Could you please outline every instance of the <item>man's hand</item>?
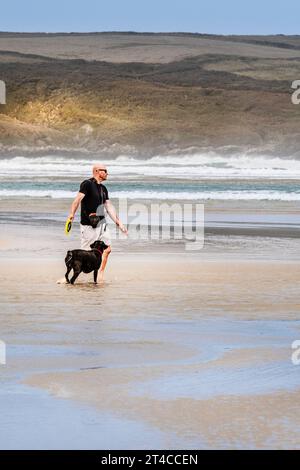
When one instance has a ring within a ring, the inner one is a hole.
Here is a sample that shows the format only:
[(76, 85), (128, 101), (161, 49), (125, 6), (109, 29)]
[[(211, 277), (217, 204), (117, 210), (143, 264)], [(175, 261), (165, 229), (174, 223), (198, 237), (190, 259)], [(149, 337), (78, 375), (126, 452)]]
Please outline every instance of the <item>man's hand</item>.
[(74, 216), (73, 214), (69, 214), (68, 219), (72, 222), (73, 222)]
[(123, 234), (124, 233), (126, 235), (128, 235), (128, 230), (124, 227), (122, 223), (121, 224), (120, 222), (119, 227)]

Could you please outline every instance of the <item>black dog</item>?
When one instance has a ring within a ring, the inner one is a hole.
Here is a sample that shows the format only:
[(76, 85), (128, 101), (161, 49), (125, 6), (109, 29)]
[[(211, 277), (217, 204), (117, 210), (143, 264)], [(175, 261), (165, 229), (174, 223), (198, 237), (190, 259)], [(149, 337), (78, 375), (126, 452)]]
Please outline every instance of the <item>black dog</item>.
[[(65, 259), (65, 263), (67, 267), (67, 271), (65, 277), (67, 282), (73, 284), (81, 272), (88, 273), (94, 271), (94, 282), (97, 283), (97, 279), (98, 271), (100, 267), (102, 259), (102, 255), (103, 251), (108, 247), (104, 242), (98, 240), (89, 246), (93, 249), (90, 251), (80, 249), (72, 250), (68, 251)], [(70, 281), (68, 275), (73, 268), (73, 275)]]

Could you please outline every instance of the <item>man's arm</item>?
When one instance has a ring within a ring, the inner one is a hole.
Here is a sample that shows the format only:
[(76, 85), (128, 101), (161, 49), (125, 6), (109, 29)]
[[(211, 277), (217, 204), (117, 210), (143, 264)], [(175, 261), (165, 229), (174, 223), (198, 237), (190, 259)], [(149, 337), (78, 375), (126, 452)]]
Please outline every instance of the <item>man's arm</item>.
[(116, 213), (116, 211), (113, 205), (109, 199), (107, 200), (106, 200), (105, 204), (104, 204), (107, 211), (107, 212), (112, 220), (113, 220), (123, 233), (127, 235), (128, 233), (128, 231), (124, 226), (118, 217)]
[(73, 221), (75, 214), (82, 200), (85, 196), (85, 194), (80, 192), (79, 191), (71, 206), (70, 215), (69, 213), (69, 218), (72, 222)]

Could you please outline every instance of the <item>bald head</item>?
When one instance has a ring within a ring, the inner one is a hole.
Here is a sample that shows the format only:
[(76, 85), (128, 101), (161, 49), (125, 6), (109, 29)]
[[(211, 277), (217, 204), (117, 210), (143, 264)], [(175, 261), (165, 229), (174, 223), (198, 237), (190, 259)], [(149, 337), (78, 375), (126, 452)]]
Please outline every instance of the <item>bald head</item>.
[(93, 174), (98, 170), (100, 169), (101, 171), (101, 169), (106, 170), (106, 166), (104, 164), (100, 163), (96, 163), (93, 165), (92, 172), (93, 170)]
[(101, 163), (95, 163), (92, 169), (94, 178), (99, 182), (103, 181), (101, 180), (106, 180), (107, 176), (107, 170), (105, 165)]

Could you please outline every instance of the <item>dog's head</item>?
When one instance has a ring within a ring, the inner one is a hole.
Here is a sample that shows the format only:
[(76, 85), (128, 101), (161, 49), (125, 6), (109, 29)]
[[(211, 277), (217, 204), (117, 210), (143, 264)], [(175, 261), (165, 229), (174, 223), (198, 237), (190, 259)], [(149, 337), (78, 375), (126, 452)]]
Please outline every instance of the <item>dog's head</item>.
[(99, 250), (102, 254), (104, 250), (108, 247), (103, 241), (97, 240), (89, 246), (91, 247), (89, 248)]

